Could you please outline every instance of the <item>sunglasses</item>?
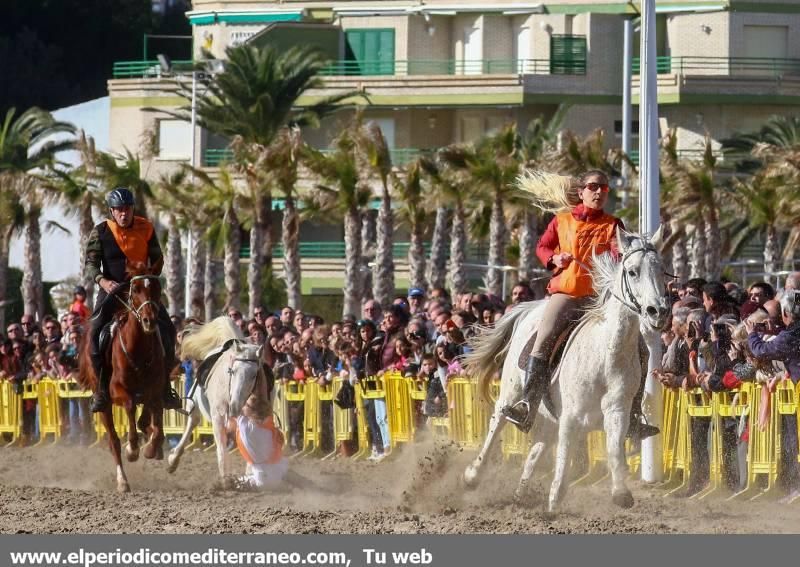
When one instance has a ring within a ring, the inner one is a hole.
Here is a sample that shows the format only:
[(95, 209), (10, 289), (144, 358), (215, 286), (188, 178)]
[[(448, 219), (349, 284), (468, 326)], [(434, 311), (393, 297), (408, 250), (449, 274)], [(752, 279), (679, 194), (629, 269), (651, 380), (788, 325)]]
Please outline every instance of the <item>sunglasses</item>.
[(593, 192), (599, 191), (603, 193), (609, 193), (609, 184), (605, 184), (590, 182), (592, 183), (587, 183), (584, 187), (584, 189), (587, 189)]

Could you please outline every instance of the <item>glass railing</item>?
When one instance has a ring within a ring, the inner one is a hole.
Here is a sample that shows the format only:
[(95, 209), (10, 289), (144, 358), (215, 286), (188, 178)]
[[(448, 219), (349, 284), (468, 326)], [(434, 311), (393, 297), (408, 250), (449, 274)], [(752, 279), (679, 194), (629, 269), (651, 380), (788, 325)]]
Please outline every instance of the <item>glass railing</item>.
[[(717, 57), (683, 56), (678, 57), (664, 56), (658, 56), (656, 63), (658, 74), (667, 74), (672, 73), (688, 75), (737, 75), (760, 76), (772, 76), (795, 75), (800, 74), (800, 59), (743, 57), (735, 57), (731, 58)], [(640, 71), (640, 58), (633, 58), (633, 73), (637, 75)]]
[[(749, 154), (741, 152), (723, 152), (720, 149), (712, 150), (714, 157), (726, 163), (732, 163), (748, 157)], [(699, 161), (703, 159), (705, 150), (700, 147), (695, 149), (681, 149), (677, 150), (677, 157), (683, 161)], [(629, 158), (634, 164), (639, 165), (639, 150), (632, 150), (629, 154)]]

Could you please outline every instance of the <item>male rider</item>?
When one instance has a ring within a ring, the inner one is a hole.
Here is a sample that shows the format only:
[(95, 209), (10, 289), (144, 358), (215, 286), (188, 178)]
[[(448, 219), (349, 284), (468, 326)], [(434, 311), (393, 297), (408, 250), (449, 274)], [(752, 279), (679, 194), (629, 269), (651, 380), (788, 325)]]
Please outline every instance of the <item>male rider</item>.
[[(86, 249), (85, 271), (100, 287), (94, 312), (90, 320), (91, 360), (99, 383), (92, 399), (91, 412), (103, 412), (110, 404), (109, 388), (112, 370), (105, 364), (105, 357), (100, 347), (100, 332), (122, 305), (116, 298), (117, 291), (125, 280), (126, 263), (148, 263), (152, 266), (160, 265), (163, 254), (152, 224), (148, 219), (134, 215), (135, 199), (133, 193), (125, 187), (117, 187), (105, 197), (111, 218), (95, 226), (89, 237)], [(176, 364), (175, 355), (175, 329), (163, 304), (159, 312), (157, 324), (166, 356), (165, 365), (168, 374), (165, 378), (164, 409), (180, 409), (181, 400), (170, 386), (169, 373)]]

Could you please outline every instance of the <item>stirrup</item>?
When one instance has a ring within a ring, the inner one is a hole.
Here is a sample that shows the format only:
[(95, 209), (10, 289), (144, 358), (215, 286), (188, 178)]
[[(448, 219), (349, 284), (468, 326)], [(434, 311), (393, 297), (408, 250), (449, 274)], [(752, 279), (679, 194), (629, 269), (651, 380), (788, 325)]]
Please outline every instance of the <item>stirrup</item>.
[[(522, 399), (510, 406), (505, 406), (501, 409), (501, 413), (505, 419), (516, 426), (525, 433), (530, 429), (529, 419), (530, 411), (530, 404), (526, 399)], [(525, 413), (521, 417), (518, 415), (524, 411)]]
[(95, 392), (92, 397), (90, 405), (90, 413), (101, 413), (105, 412), (108, 407), (111, 403), (110, 396), (100, 392)]

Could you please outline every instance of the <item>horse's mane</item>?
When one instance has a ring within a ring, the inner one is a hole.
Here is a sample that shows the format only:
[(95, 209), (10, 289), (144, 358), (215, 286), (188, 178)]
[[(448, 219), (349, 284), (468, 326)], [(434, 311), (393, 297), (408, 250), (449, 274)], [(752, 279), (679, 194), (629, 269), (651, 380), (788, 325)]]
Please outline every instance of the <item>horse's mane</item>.
[(537, 170), (525, 170), (516, 178), (516, 184), (522, 195), (532, 202), (535, 206), (543, 211), (557, 214), (571, 209), (580, 202), (575, 189), (573, 179), (568, 176), (559, 175)]
[(230, 339), (245, 340), (243, 333), (229, 316), (220, 316), (206, 324), (189, 326), (184, 333), (181, 348), (181, 357), (185, 359), (203, 360), (212, 350), (221, 346)]

